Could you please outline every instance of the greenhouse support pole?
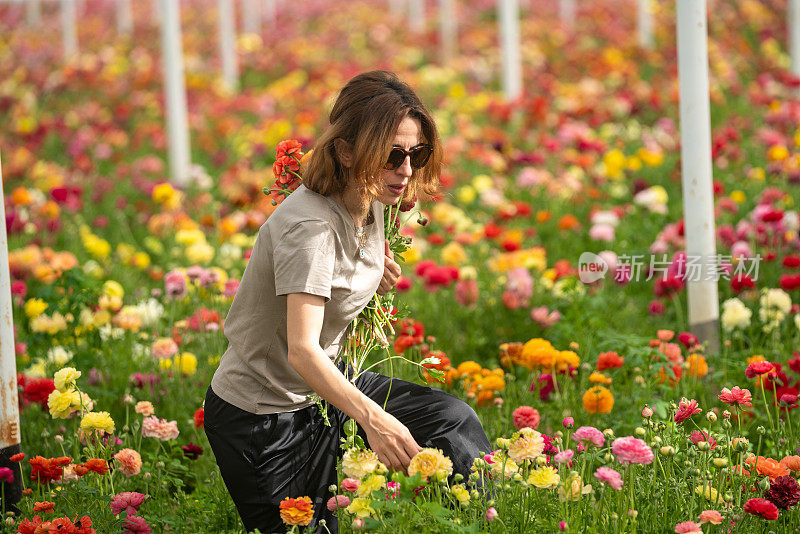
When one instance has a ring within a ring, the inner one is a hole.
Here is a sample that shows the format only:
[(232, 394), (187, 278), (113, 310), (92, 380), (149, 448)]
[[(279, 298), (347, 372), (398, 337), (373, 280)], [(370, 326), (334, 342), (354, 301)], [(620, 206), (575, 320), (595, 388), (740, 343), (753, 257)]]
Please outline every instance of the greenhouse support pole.
[(788, 9), (789, 9), (788, 18), (789, 49), (791, 61), (791, 73), (796, 77), (800, 77), (800, 0), (789, 0)]
[(412, 32), (419, 34), (424, 33), (426, 24), (425, 1), (423, 0), (410, 0), (408, 5), (409, 25)]
[(12, 469), (13, 481), (0, 483), (4, 485), (5, 510), (13, 509), (13, 505), (22, 499), (22, 476), (19, 463), (10, 461), (10, 457), (20, 452), (20, 427), (15, 345), (13, 323), (9, 259), (2, 179), (2, 165), (0, 161), (0, 221), (4, 221), (0, 226), (0, 398), (0, 466)]
[(76, 5), (75, 0), (60, 0), (60, 8), (62, 28), (62, 42), (64, 53), (64, 57), (67, 61), (78, 53), (78, 44), (76, 24)]
[(118, 32), (124, 35), (130, 35), (133, 30), (133, 21), (131, 0), (115, 0), (116, 4), (116, 12)]
[(562, 27), (566, 30), (572, 30), (575, 24), (576, 12), (576, 0), (560, 0), (559, 5), (559, 14)]
[(440, 61), (444, 64), (452, 60), (456, 54), (457, 42), (457, 13), (455, 4), (456, 0), (439, 0), (440, 34), (439, 32), (440, 42)]
[(648, 50), (653, 48), (653, 7), (654, 9), (653, 0), (637, 0), (638, 10), (638, 35), (640, 47)]
[(178, 185), (185, 185), (189, 180), (190, 154), (186, 96), (180, 20), (179, 0), (159, 0), (162, 9), (161, 18), (162, 48), (165, 100), (168, 136), (168, 155), (171, 180)]
[(711, 353), (719, 351), (719, 309), (715, 263), (716, 257), (715, 226), (712, 179), (706, 0), (677, 0), (677, 37), (679, 81), (682, 183), (687, 262), (698, 262), (700, 267), (695, 274), (687, 272), (688, 309), (689, 327), (702, 343), (707, 342)]
[(219, 36), (223, 83), (229, 91), (238, 91), (239, 81), (238, 61), (236, 49), (236, 34), (234, 8), (232, 0), (217, 0), (218, 10)]
[(27, 24), (32, 27), (35, 27), (39, 25), (41, 21), (41, 5), (40, 0), (26, 0), (26, 10)]
[(509, 101), (518, 98), (522, 92), (521, 60), (519, 24), (519, 5), (518, 0), (499, 0), (498, 6), (500, 23), (499, 27), (501, 47), (502, 73), (502, 86), (505, 97)]

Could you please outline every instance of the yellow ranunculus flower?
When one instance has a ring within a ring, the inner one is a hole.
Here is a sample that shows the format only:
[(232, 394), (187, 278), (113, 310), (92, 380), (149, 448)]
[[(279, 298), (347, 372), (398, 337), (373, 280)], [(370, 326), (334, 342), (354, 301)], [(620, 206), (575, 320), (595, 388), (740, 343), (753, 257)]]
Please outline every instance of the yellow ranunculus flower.
[(56, 389), (63, 392), (75, 384), (77, 380), (81, 376), (81, 372), (72, 367), (66, 367), (56, 372), (54, 376), (54, 384)]
[(441, 254), (442, 261), (446, 264), (452, 266), (457, 266), (463, 263), (467, 260), (467, 255), (460, 243), (454, 241), (449, 243), (442, 249)]
[(468, 204), (472, 202), (477, 198), (477, 194), (475, 190), (472, 186), (467, 185), (460, 187), (457, 191), (457, 198), (460, 203)]
[(356, 497), (346, 509), (347, 513), (353, 514), (361, 518), (367, 517), (371, 514), (375, 514), (375, 510), (370, 506), (371, 500), (366, 498)]
[(552, 466), (544, 466), (539, 468), (532, 470), (527, 481), (530, 484), (542, 489), (551, 489), (556, 487), (560, 482), (560, 477), (557, 470)]
[(451, 492), (460, 504), (467, 505), (470, 501), (470, 494), (463, 484), (454, 484), (450, 489)]
[(27, 316), (32, 319), (40, 315), (48, 308), (48, 304), (41, 299), (33, 298), (26, 301), (24, 306), (24, 310)]
[(742, 203), (746, 200), (746, 196), (745, 193), (739, 190), (736, 190), (731, 192), (730, 196), (731, 200), (732, 200), (737, 203)]
[(197, 357), (193, 354), (188, 352), (184, 352), (173, 357), (175, 366), (183, 375), (188, 376), (193, 375), (197, 369)]
[(186, 258), (191, 262), (197, 264), (207, 264), (214, 258), (215, 252), (214, 248), (205, 241), (199, 241), (189, 246), (185, 251)]
[(205, 242), (205, 234), (201, 230), (197, 229), (192, 229), (190, 230), (186, 229), (184, 230), (179, 230), (175, 235), (175, 240), (179, 243), (189, 246), (199, 242)]
[(60, 391), (56, 389), (48, 395), (48, 408), (50, 413), (53, 418), (65, 419), (69, 417), (73, 410), (81, 408), (81, 396), (76, 390)]
[(371, 474), (362, 480), (357, 490), (357, 495), (360, 497), (369, 497), (372, 493), (374, 491), (380, 490), (386, 484), (386, 479), (383, 475), (375, 474)]
[(102, 287), (102, 294), (106, 295), (110, 297), (117, 297), (122, 298), (125, 293), (124, 289), (121, 284), (113, 280), (107, 280)]
[(103, 411), (101, 412), (89, 412), (84, 415), (81, 421), (80, 428), (83, 430), (103, 431), (110, 434), (114, 432), (115, 424), (108, 412)]

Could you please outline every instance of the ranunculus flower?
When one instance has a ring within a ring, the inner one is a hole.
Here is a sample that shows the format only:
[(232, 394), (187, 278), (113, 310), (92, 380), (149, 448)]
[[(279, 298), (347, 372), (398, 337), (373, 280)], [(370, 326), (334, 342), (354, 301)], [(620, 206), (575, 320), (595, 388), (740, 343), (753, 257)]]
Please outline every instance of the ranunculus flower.
[(777, 477), (771, 481), (769, 489), (765, 492), (764, 497), (781, 509), (786, 510), (790, 509), (800, 502), (800, 485), (796, 479), (788, 475)]
[(164, 419), (154, 416), (144, 417), (142, 425), (142, 435), (145, 437), (152, 437), (164, 441), (175, 439), (179, 436), (179, 432), (176, 421), (167, 421)]
[(142, 465), (142, 460), (140, 454), (135, 450), (128, 448), (123, 448), (113, 456), (117, 462), (117, 469), (126, 475), (126, 477), (130, 477), (140, 473)]
[(602, 432), (597, 428), (589, 426), (583, 426), (576, 429), (572, 436), (572, 439), (583, 445), (590, 443), (596, 447), (602, 447), (605, 441), (605, 438)]
[(607, 484), (616, 490), (620, 490), (623, 485), (622, 477), (620, 473), (613, 469), (606, 467), (599, 467), (594, 474), (597, 479)]
[(701, 524), (691, 521), (688, 521), (677, 524), (674, 529), (676, 534), (703, 534)]
[(125, 511), (127, 515), (136, 515), (140, 506), (144, 503), (148, 496), (144, 494), (136, 492), (121, 492), (112, 499), (111, 508), (115, 516)]
[(752, 397), (751, 392), (747, 389), (743, 389), (735, 386), (731, 389), (723, 388), (718, 396), (719, 399), (727, 404), (742, 406), (752, 406)]
[(313, 517), (313, 503), (309, 497), (306, 496), (298, 498), (287, 498), (282, 501), (279, 506), (281, 518), (285, 524), (291, 526), (296, 525), (300, 525), (304, 526), (308, 525)]
[(674, 417), (674, 421), (677, 423), (681, 423), (692, 416), (702, 411), (699, 406), (696, 400), (693, 399), (689, 400), (685, 398), (682, 398), (678, 405), (678, 409)]
[(327, 509), (330, 511), (335, 511), (339, 509), (343, 509), (350, 505), (351, 500), (347, 496), (339, 494), (332, 497), (327, 501)]
[(515, 409), (512, 414), (513, 423), (517, 429), (525, 428), (526, 427), (534, 429), (538, 427), (540, 420), (540, 416), (538, 411), (532, 407), (523, 405)]
[(622, 464), (648, 464), (652, 463), (654, 456), (651, 448), (642, 440), (631, 436), (616, 438), (612, 444), (612, 452)]
[(779, 512), (775, 504), (766, 499), (760, 498), (752, 498), (747, 501), (744, 506), (744, 512), (755, 515), (759, 515), (768, 520), (774, 520), (778, 518)]
[(765, 361), (755, 361), (757, 362), (750, 363), (746, 369), (745, 373), (746, 377), (751, 379), (756, 377), (770, 372), (774, 370), (774, 366), (771, 362)]

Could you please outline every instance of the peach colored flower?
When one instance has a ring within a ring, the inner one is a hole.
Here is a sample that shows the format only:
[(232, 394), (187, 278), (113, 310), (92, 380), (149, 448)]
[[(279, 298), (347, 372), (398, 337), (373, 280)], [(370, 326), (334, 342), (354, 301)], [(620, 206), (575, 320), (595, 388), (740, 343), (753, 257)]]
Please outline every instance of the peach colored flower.
[(135, 406), (135, 412), (140, 414), (146, 417), (154, 414), (154, 407), (150, 401), (139, 401)]
[(721, 524), (724, 520), (724, 516), (719, 512), (715, 510), (705, 510), (698, 515), (698, 520), (701, 524), (710, 523), (716, 525)]
[(140, 454), (136, 451), (129, 448), (124, 448), (114, 455), (118, 465), (117, 469), (126, 475), (126, 477), (130, 477), (139, 474), (142, 466), (142, 460)]
[(142, 424), (142, 435), (145, 437), (152, 437), (163, 441), (167, 441), (178, 438), (179, 432), (176, 421), (167, 421), (164, 419), (153, 416), (145, 417)]
[(151, 350), (152, 355), (156, 359), (166, 359), (170, 358), (178, 353), (178, 346), (172, 338), (164, 337), (166, 338), (159, 338), (152, 343)]

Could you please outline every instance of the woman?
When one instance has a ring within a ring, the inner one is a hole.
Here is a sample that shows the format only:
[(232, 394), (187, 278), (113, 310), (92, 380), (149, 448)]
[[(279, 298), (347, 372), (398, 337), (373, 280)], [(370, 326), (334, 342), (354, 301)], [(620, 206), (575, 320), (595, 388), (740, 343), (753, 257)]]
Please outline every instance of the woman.
[[(259, 528), (262, 533), (284, 530), (277, 506), (286, 497), (310, 496), (314, 504), (313, 529), (323, 517), (331, 531), (338, 530), (335, 516), (326, 509), (329, 485), (335, 484), (343, 422), (349, 417), (357, 422), (370, 447), (388, 468), (404, 470), (422, 445), (439, 448), (452, 459), (455, 471), (467, 477), (473, 458), (491, 447), (473, 409), (460, 400), (440, 390), (397, 380), (392, 381), (390, 397), (388, 377), (366, 371), (352, 384), (334, 362), (348, 326), (374, 295), (390, 292), (401, 273), (384, 237), (383, 207), (414, 197), (418, 189), (434, 193), (441, 165), (441, 148), (436, 126), (416, 94), (392, 73), (377, 70), (353, 77), (341, 91), (330, 114), (330, 126), (319, 139), (301, 184), (274, 212), (260, 230), (224, 326), (229, 345), (214, 376), (205, 400), (205, 429), (227, 487), (248, 530)], [(310, 396), (316, 393), (329, 403), (329, 427)]]

